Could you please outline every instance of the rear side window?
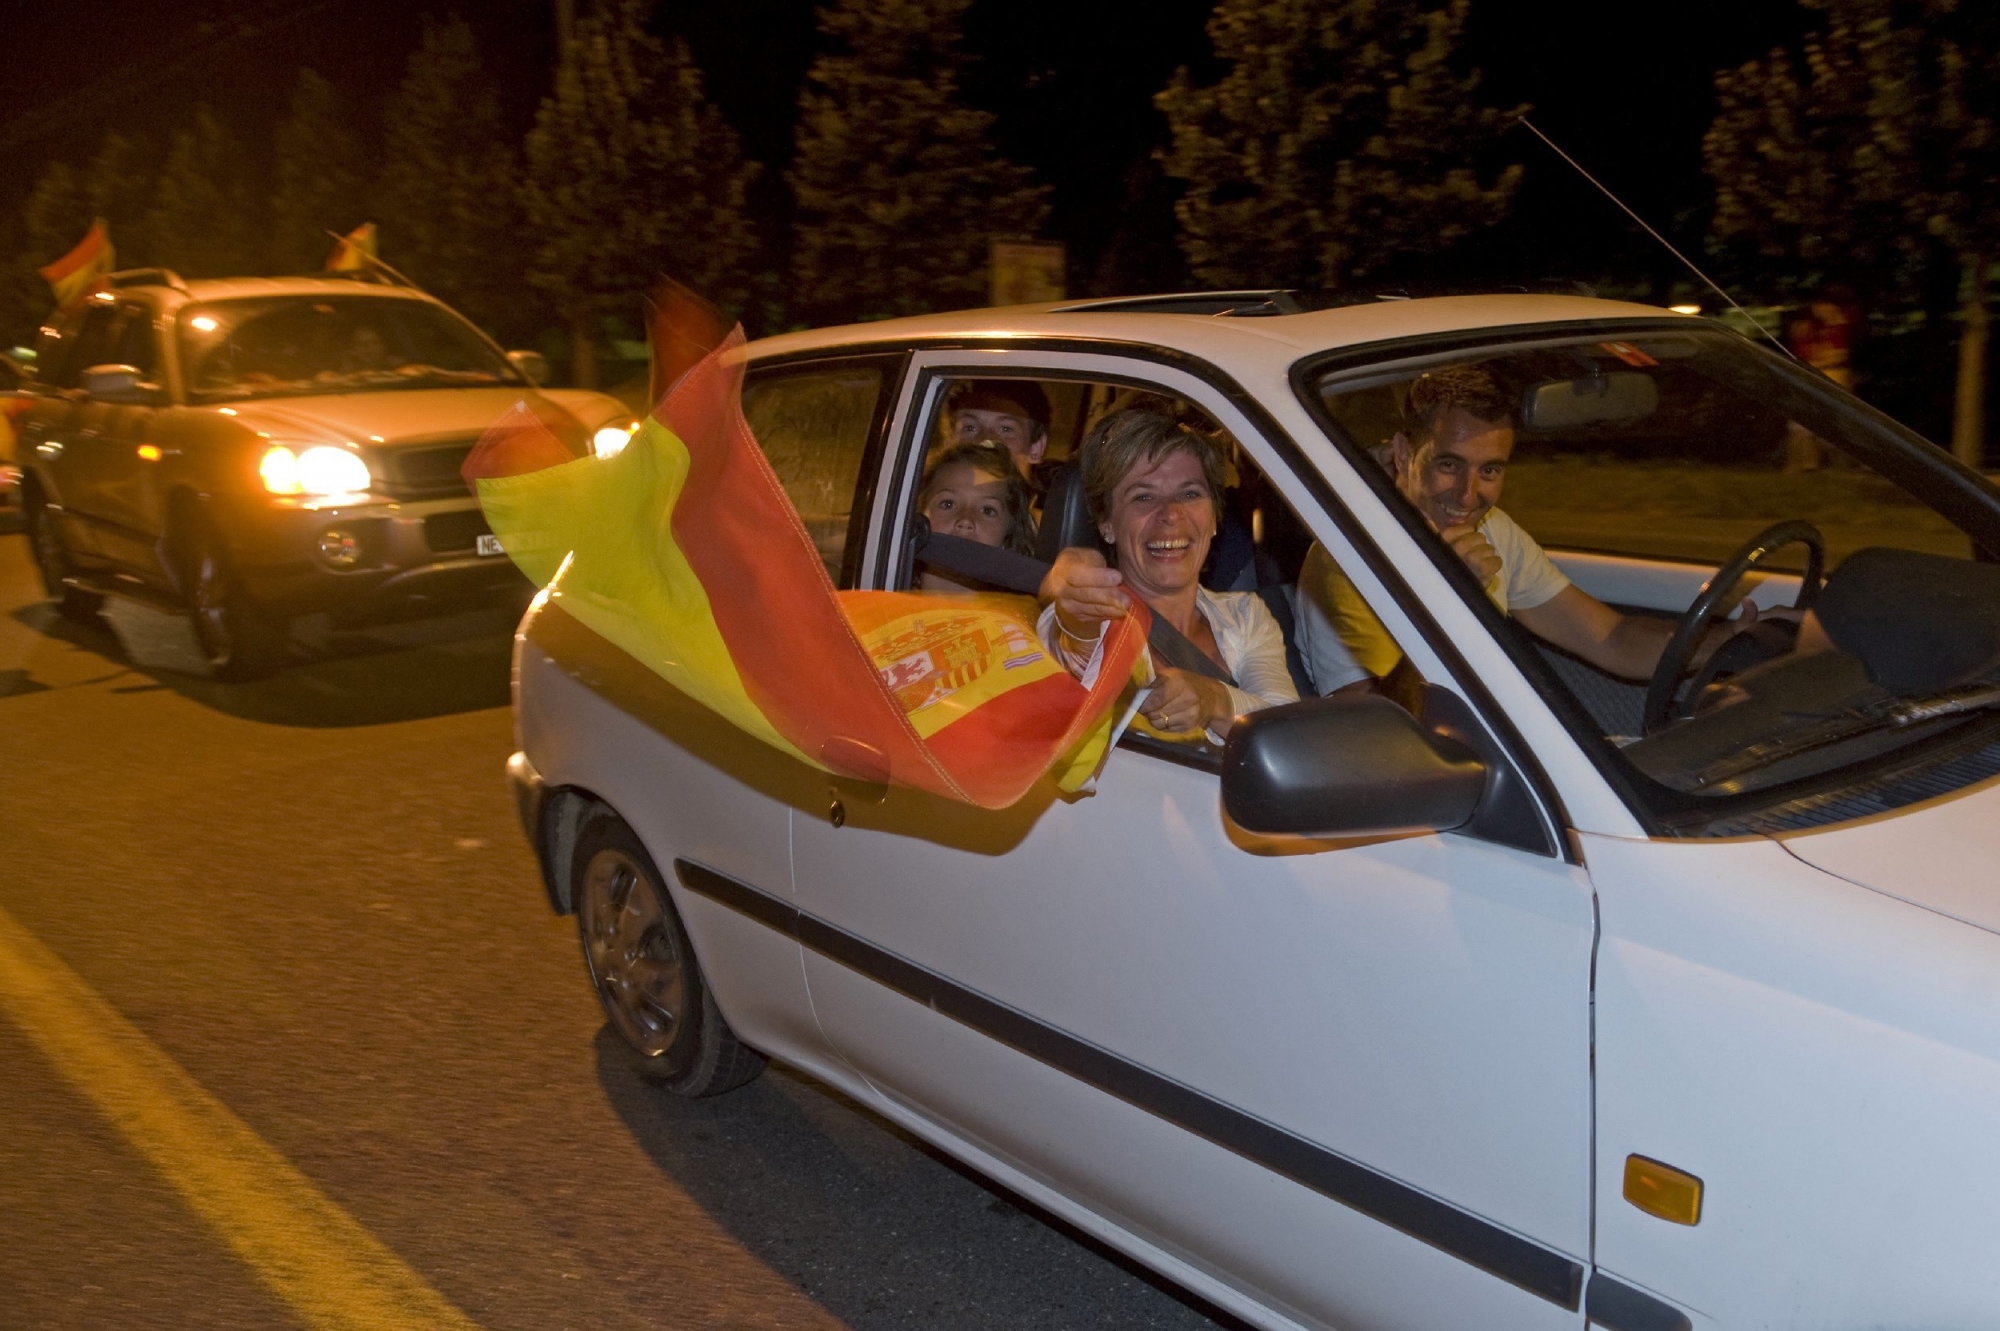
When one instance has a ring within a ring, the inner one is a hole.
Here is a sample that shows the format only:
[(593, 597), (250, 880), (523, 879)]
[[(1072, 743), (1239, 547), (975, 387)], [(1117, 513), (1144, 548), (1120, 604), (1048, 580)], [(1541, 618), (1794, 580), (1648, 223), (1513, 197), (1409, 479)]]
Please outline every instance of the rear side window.
[(751, 429), (804, 522), (835, 585), (852, 587), (854, 562), (849, 554), (851, 525), (870, 444), (878, 430), (888, 373), (881, 363), (846, 362), (837, 366), (787, 367), (749, 374), (743, 392), (743, 408)]

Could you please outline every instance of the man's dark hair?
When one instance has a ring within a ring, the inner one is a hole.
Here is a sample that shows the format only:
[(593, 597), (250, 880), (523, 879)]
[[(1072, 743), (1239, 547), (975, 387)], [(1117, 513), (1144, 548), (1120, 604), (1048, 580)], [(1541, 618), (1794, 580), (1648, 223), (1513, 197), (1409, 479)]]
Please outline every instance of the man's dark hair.
[(1405, 432), (1415, 446), (1431, 441), (1437, 421), (1446, 411), (1459, 410), (1483, 422), (1513, 424), (1515, 404), (1485, 367), (1475, 365), (1452, 365), (1420, 375), (1410, 386), (1403, 414)]
[(1029, 380), (984, 379), (962, 381), (953, 388), (948, 403), (949, 411), (972, 410), (996, 411), (1017, 416), (1035, 423), (1045, 435), (1052, 421), (1051, 405), (1047, 394), (1040, 384)]

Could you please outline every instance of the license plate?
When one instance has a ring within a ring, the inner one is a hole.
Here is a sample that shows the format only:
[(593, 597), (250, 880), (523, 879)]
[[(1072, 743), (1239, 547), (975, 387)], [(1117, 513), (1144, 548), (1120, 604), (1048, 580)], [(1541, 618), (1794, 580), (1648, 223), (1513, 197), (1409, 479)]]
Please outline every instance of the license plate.
[(502, 555), (504, 551), (499, 538), (495, 535), (487, 533), (478, 535), (476, 539), (476, 551), (479, 556), (487, 556)]

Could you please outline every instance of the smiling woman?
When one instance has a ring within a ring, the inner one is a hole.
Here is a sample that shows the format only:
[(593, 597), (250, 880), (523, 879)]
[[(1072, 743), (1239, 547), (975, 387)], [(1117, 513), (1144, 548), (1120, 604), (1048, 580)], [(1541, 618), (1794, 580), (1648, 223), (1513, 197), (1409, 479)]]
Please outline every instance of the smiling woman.
[(1058, 556), (1044, 589), (1050, 602), (1042, 621), (1044, 635), (1071, 670), (1085, 674), (1108, 621), (1124, 617), (1134, 595), (1194, 646), (1214, 669), (1207, 673), (1162, 666), (1140, 712), (1160, 732), (1223, 740), (1239, 714), (1297, 700), (1281, 628), (1262, 601), (1251, 592), (1211, 592), (1199, 580), (1218, 530), (1225, 471), (1219, 451), (1205, 435), (1161, 412), (1137, 407), (1107, 415), (1086, 439), (1079, 462), (1081, 479), (1099, 536), (1114, 552), (1115, 569), (1096, 551), (1069, 549)]

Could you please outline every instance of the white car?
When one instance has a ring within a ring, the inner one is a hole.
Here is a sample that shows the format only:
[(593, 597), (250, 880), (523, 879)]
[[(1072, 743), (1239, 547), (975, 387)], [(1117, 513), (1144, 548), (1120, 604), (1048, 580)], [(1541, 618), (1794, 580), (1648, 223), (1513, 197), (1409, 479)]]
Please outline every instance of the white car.
[[(809, 1073), (1223, 1308), (1265, 1328), (1985, 1328), (2000, 1325), (2000, 572), (2000, 493), (1939, 450), (1810, 373), (1710, 322), (1625, 303), (1518, 293), (1306, 307), (1285, 293), (1227, 293), (968, 312), (787, 335), (750, 346), (744, 408), (841, 586), (902, 588), (919, 557), (913, 484), (958, 380), (1033, 379), (1050, 396), (1052, 459), (1117, 404), (1167, 398), (1233, 438), (1237, 479), (1214, 573), (1292, 617), (1299, 566), (1315, 541), (1343, 568), (1420, 676), (1418, 719), (1377, 699), (1319, 698), (1239, 720), (1225, 751), (1126, 736), (1086, 798), (1041, 789), (1002, 813), (832, 777), (781, 757), (636, 667), (544, 598), (518, 634), (515, 790), (556, 911), (577, 911), (592, 980), (640, 1068), (682, 1095), (729, 1089), (774, 1057)], [(1418, 373), (1472, 361), (1519, 393), (1518, 442), (1502, 503), (1586, 592), (1629, 612), (1700, 618), (1746, 594), (1768, 609), (1820, 592), (1824, 619), (1841, 606), (1840, 650), (1783, 653), (1705, 691), (1624, 682), (1543, 645), (1497, 609), (1372, 458)], [(1042, 553), (1092, 539), (1057, 485), (1043, 520)]]

